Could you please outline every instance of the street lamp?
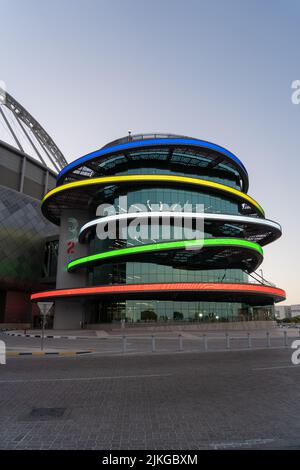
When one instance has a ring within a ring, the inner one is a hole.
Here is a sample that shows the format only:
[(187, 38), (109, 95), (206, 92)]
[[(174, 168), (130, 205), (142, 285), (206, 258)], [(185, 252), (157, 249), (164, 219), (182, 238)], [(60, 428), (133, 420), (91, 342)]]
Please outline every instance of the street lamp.
[(199, 320), (201, 321), (203, 317), (203, 313), (199, 313), (198, 317), (199, 315)]
[(219, 316), (217, 314), (216, 316), (216, 320), (219, 320)]

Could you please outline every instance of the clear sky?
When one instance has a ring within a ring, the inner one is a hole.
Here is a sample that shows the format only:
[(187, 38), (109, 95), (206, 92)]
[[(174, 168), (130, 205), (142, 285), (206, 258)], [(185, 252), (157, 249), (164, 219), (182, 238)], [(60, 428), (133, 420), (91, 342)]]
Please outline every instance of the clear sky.
[(300, 2), (295, 0), (53, 0), (0, 0), (1, 14), (0, 40), (1, 48), (1, 79), (5, 82), (9, 92), (37, 118), (55, 140), (69, 161), (100, 147), (109, 141), (127, 134), (128, 128), (135, 132), (167, 132), (189, 135), (225, 146), (240, 158), (247, 168), (250, 176), (250, 194), (264, 207), (267, 217), (282, 223), (283, 237), (272, 245), (265, 247), (264, 276), (287, 290), (287, 303), (300, 303), (299, 195), (300, 191), (300, 105), (291, 104), (291, 82), (300, 78)]

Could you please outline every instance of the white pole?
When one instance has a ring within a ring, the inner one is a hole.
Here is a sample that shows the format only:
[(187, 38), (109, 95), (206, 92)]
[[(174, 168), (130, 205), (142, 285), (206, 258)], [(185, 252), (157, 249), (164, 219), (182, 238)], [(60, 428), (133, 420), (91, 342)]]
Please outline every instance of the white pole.
[(183, 344), (182, 335), (180, 334), (178, 335), (179, 341), (179, 351), (183, 351)]
[(208, 349), (208, 343), (206, 334), (203, 335), (204, 347), (204, 349), (207, 353)]
[(252, 347), (251, 336), (249, 332), (247, 333), (248, 339), (248, 348), (251, 348)]
[(284, 334), (284, 346), (287, 347), (288, 346), (287, 339), (287, 332), (285, 329)]
[(155, 337), (153, 334), (151, 338), (152, 342), (152, 352), (155, 352), (156, 350)]
[(45, 316), (43, 313), (42, 318), (42, 328), (41, 343), (41, 351), (43, 351), (44, 347), (44, 332), (45, 320)]
[(127, 350), (127, 339), (126, 335), (123, 335), (123, 352), (124, 354)]

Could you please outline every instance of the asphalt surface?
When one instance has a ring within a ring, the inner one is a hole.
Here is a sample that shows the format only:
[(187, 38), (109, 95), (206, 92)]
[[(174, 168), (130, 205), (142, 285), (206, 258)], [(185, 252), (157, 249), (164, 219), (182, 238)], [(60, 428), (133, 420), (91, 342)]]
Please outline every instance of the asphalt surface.
[(293, 366), (291, 362), (291, 348), (253, 350), (198, 353), (130, 354), (97, 354), (73, 358), (37, 357), (7, 358), (7, 365), (0, 365), (0, 449), (212, 449), (300, 449), (299, 399), (300, 395), (300, 366)]

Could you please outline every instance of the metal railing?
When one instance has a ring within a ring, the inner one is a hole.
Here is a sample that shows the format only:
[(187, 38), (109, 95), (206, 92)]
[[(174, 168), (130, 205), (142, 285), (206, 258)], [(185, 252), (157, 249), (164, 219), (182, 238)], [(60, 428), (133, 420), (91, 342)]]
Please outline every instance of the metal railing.
[(150, 133), (146, 134), (135, 134), (133, 135), (129, 134), (125, 137), (120, 138), (108, 143), (108, 144), (101, 148), (107, 148), (116, 145), (126, 143), (133, 141), (146, 140), (152, 139), (175, 138), (181, 138), (197, 140), (197, 139), (188, 136), (173, 134), (153, 133)]
[[(263, 335), (258, 336), (250, 332), (243, 335), (233, 335), (227, 332), (219, 336), (210, 336), (205, 333), (192, 341), (188, 338), (186, 339), (182, 333), (172, 337), (166, 338), (155, 334), (143, 336), (127, 335), (126, 334), (111, 339), (117, 341), (121, 341), (121, 347), (117, 347), (113, 352), (132, 353), (148, 352), (157, 353), (162, 352), (166, 353), (175, 352), (193, 352), (234, 351), (276, 348), (288, 348), (293, 340), (298, 338), (294, 336), (288, 336), (287, 331), (283, 331), (283, 335), (272, 336), (268, 330)], [(143, 347), (137, 347), (139, 341), (142, 341)], [(107, 352), (106, 347), (103, 352)], [(192, 347), (190, 343), (194, 343)], [(170, 341), (172, 346), (170, 348)]]

